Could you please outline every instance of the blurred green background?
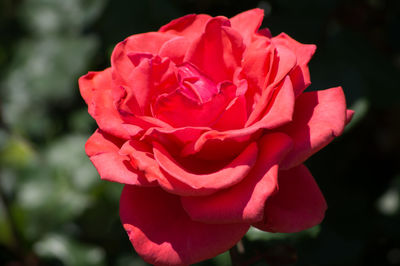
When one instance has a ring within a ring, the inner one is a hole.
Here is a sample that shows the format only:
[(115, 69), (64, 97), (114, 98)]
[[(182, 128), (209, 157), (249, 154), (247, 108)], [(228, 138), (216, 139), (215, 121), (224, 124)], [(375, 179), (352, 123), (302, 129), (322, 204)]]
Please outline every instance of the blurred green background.
[[(113, 47), (129, 35), (155, 30), (172, 19), (190, 13), (205, 13), (230, 17), (242, 11), (256, 7), (264, 8), (266, 15), (263, 26), (268, 26), (275, 36), (284, 31), (300, 42), (318, 44), (317, 52), (310, 64), (312, 82), (311, 89), (322, 89), (343, 85), (350, 107), (357, 111), (354, 119), (343, 135), (307, 162), (328, 201), (329, 208), (324, 222), (319, 226), (297, 234), (269, 234), (251, 230), (243, 241), (246, 252), (239, 264), (248, 265), (400, 265), (400, 4), (399, 0), (307, 0), (299, 1), (277, 0), (198, 0), (113, 0), (0, 0), (0, 265), (82, 265), (95, 266), (106, 265), (127, 266), (146, 265), (134, 252), (120, 223), (118, 213), (118, 202), (122, 185), (102, 181), (84, 153), (84, 143), (96, 127), (78, 91), (77, 79), (90, 70), (101, 70), (108, 66)], [(230, 265), (229, 253), (199, 265)]]

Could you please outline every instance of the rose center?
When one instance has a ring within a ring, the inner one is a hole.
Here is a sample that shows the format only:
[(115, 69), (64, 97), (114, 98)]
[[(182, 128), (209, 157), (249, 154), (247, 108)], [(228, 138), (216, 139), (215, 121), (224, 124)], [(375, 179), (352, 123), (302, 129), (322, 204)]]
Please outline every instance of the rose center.
[(203, 104), (212, 100), (212, 99), (219, 91), (216, 83), (199, 70), (193, 65), (189, 63), (184, 63), (179, 65), (177, 69), (177, 78), (179, 83), (180, 91), (184, 96), (198, 103), (199, 104)]

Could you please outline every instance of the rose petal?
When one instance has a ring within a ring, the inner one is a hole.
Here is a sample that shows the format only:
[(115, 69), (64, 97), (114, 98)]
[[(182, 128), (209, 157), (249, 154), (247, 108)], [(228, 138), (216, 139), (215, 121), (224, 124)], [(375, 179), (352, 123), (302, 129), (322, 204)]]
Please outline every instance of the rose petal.
[[(271, 94), (269, 102), (264, 103), (264, 113), (260, 113), (261, 119), (248, 128), (256, 127), (257, 128), (271, 129), (275, 128), (292, 121), (294, 111), (295, 101), (295, 97), (292, 84), (290, 77), (286, 77)], [(248, 119), (247, 123), (250, 121)], [(262, 100), (261, 98), (260, 104)]]
[(285, 33), (281, 33), (281, 34), (273, 38), (272, 37), (272, 42), (276, 45), (281, 45), (286, 47), (294, 52), (296, 56), (297, 60), (297, 65), (290, 74), (294, 87), (296, 97), (299, 95), (311, 84), (310, 79), (308, 67), (307, 65), (310, 60), (314, 54), (316, 49), (316, 46), (312, 44), (304, 44), (300, 43), (293, 39)]
[(243, 128), (247, 119), (246, 108), (246, 102), (245, 98), (242, 94), (241, 96), (235, 98), (230, 102), (221, 115), (215, 123), (211, 125), (211, 127), (220, 131), (232, 129), (236, 129)]
[(276, 94), (271, 98), (270, 108), (261, 120), (248, 127), (241, 129), (222, 131), (211, 130), (204, 133), (194, 142), (188, 142), (182, 150), (182, 156), (196, 154), (200, 157), (209, 159), (216, 158), (224, 158), (230, 155), (235, 154), (256, 137), (262, 129), (273, 129), (278, 127), (291, 121), (292, 119), (294, 107), (294, 96), (290, 78), (286, 77), (276, 90)]
[(341, 87), (336, 87), (327, 90), (307, 92), (299, 96), (296, 101), (293, 122), (281, 128), (277, 129), (277, 131), (283, 132), (289, 135), (294, 141), (294, 146), (292, 150), (281, 164), (281, 169), (288, 169), (301, 163), (313, 154), (325, 146), (336, 137), (342, 134), (346, 121), (346, 103), (344, 94)]
[(277, 193), (267, 200), (265, 208), (264, 221), (253, 225), (264, 231), (275, 232), (289, 233), (301, 231), (321, 223), (327, 208), (326, 202), (319, 188), (311, 174), (303, 164), (286, 171), (279, 171), (278, 176), (278, 181), (279, 189)]
[[(150, 104), (153, 99), (160, 94), (169, 92), (176, 88), (177, 84), (175, 73), (175, 67), (168, 58), (162, 58), (148, 54), (138, 53), (128, 53), (127, 57), (131, 60), (132, 66), (130, 69), (130, 73), (123, 78), (126, 83), (119, 83), (120, 86), (113, 91), (124, 89), (125, 93), (119, 93), (119, 97), (115, 97), (118, 103), (119, 113), (121, 111), (133, 114), (140, 114), (151, 115)], [(125, 88), (120, 84), (126, 84)]]
[(259, 30), (258, 33), (260, 35), (264, 36), (268, 38), (272, 38), (272, 35), (270, 30), (268, 29), (270, 28), (263, 28)]
[(182, 36), (189, 40), (192, 40), (197, 37), (204, 32), (206, 24), (212, 17), (208, 15), (202, 14), (191, 14), (187, 15), (171, 21), (171, 22), (163, 26), (159, 29), (159, 33), (160, 32)]
[(146, 131), (143, 135), (142, 140), (145, 140), (149, 142), (155, 141), (161, 144), (169, 150), (172, 145), (177, 150), (181, 150), (186, 143), (196, 141), (200, 137), (202, 133), (203, 133), (212, 129), (208, 127), (190, 127), (170, 128), (166, 128), (152, 127)]
[(314, 54), (317, 47), (313, 44), (303, 44), (293, 39), (285, 33), (282, 33), (277, 36), (272, 38), (272, 42), (276, 45), (281, 45), (286, 46), (286, 47), (294, 52), (296, 56), (298, 65), (303, 65), (308, 64), (308, 63)]
[(170, 59), (172, 61), (177, 65), (183, 63), (183, 60), (190, 43), (186, 38), (182, 37), (176, 37), (164, 43), (160, 49), (159, 54), (161, 57), (165, 57)]
[(147, 262), (156, 265), (168, 265), (172, 266), (183, 265), (187, 265), (211, 258), (229, 249), (242, 238), (249, 228), (248, 224), (228, 224), (222, 225), (208, 224), (192, 221), (182, 208), (179, 197), (171, 195), (158, 188), (143, 188), (132, 186), (125, 186), (122, 192), (120, 203), (120, 215), (123, 226), (126, 231), (133, 246), (139, 255)]
[(227, 223), (244, 222), (255, 223), (263, 219), (265, 201), (274, 193), (277, 188), (277, 184), (278, 164), (291, 147), (292, 143), (290, 138), (284, 134), (280, 133), (275, 133), (264, 136), (259, 142), (259, 147), (260, 153), (255, 165), (245, 179), (236, 185), (228, 189), (203, 197), (181, 197), (183, 207), (193, 220), (210, 223)]
[(253, 90), (257, 89), (256, 93), (261, 93), (265, 82), (265, 79), (272, 66), (274, 55), (276, 51), (274, 46), (271, 45), (271, 41), (267, 38), (259, 38), (250, 44), (245, 51), (243, 56), (242, 69), (243, 67), (242, 74), (249, 83), (250, 87), (253, 87)]
[(129, 135), (121, 125), (123, 122), (114, 106), (112, 94), (112, 88), (111, 69), (109, 68), (100, 72), (90, 72), (79, 79), (80, 92), (88, 106), (88, 112), (96, 121), (99, 127), (104, 131), (108, 133), (121, 138), (128, 139)]
[(293, 86), (294, 93), (296, 98), (311, 84), (309, 69), (307, 65), (302, 65), (300, 66), (298, 65), (291, 71), (289, 76), (290, 76)]
[[(149, 182), (157, 181), (162, 188), (166, 191), (173, 194), (183, 196), (200, 196), (209, 195), (215, 192), (218, 188), (210, 186), (198, 187), (194, 187), (186, 182), (183, 182), (162, 169), (159, 164), (155, 159), (151, 146), (142, 141), (132, 140), (128, 141), (122, 146), (119, 154), (129, 156), (132, 164), (139, 171), (143, 174)], [(181, 161), (185, 167), (190, 167), (190, 169), (199, 168), (203, 172), (211, 172), (224, 166), (230, 162), (222, 161), (214, 161), (211, 166), (208, 162), (204, 162), (191, 158), (187, 158), (187, 160), (182, 159)], [(199, 178), (204, 177), (206, 175), (198, 175)], [(237, 174), (230, 179), (237, 177)], [(224, 173), (224, 171), (219, 171), (219, 173)], [(240, 165), (238, 169), (240, 173)], [(229, 171), (226, 171), (229, 175)], [(246, 155), (245, 153), (242, 157)]]
[(175, 127), (184, 127), (188, 126), (207, 127), (214, 123), (219, 118), (230, 101), (235, 97), (236, 87), (230, 83), (222, 84), (221, 85), (219, 92), (213, 96), (213, 98), (204, 103), (200, 103), (191, 99), (185, 94), (181, 90), (177, 90), (169, 94), (160, 95), (156, 100), (153, 106), (153, 113), (155, 117)]
[(111, 62), (113, 73), (113, 79), (116, 86), (125, 86), (129, 87), (135, 85), (134, 78), (132, 76), (132, 72), (135, 68), (135, 66), (131, 59), (128, 56), (128, 54), (137, 54), (148, 55), (148, 57), (152, 55), (154, 56), (158, 54), (162, 46), (169, 40), (176, 37), (175, 35), (167, 34), (165, 33), (153, 32), (146, 33), (133, 35), (129, 37), (123, 41), (117, 44), (113, 51), (111, 58)]
[(246, 47), (251, 41), (252, 37), (257, 31), (260, 27), (261, 26), (264, 15), (264, 10), (262, 9), (256, 8), (241, 13), (231, 18), (230, 19), (233, 28), (238, 31), (242, 35), (244, 43), (246, 44)]
[(176, 179), (186, 184), (195, 189), (217, 190), (229, 187), (241, 181), (249, 172), (254, 165), (257, 157), (258, 148), (255, 143), (250, 144), (247, 148), (232, 161), (230, 163), (218, 170), (210, 173), (200, 173), (204, 171), (204, 166), (196, 168), (195, 164), (192, 171), (189, 171), (185, 169), (169, 154), (167, 150), (155, 141), (153, 144), (153, 151), (155, 159), (163, 170)]
[(353, 116), (355, 112), (353, 110), (347, 109), (346, 112), (346, 125), (350, 123), (352, 120)]
[(232, 80), (236, 68), (240, 66), (243, 52), (245, 48), (243, 44), (242, 38), (238, 32), (230, 28), (230, 23), (228, 19), (223, 17), (216, 17), (208, 20), (204, 33), (196, 40), (194, 40), (192, 45), (188, 50), (184, 60), (192, 63), (195, 65), (215, 82), (218, 83), (227, 80)]
[(295, 67), (296, 63), (296, 58), (294, 53), (289, 49), (283, 46), (279, 45), (275, 45), (276, 52), (273, 55), (273, 62), (270, 62), (271, 66), (268, 70), (267, 76), (264, 80), (264, 84), (262, 86), (262, 92), (259, 100), (255, 102), (255, 104), (246, 124), (246, 126), (250, 125), (259, 120), (261, 115), (264, 113), (267, 106), (269, 106), (265, 104), (269, 102), (276, 88), (282, 81), (286, 79), (291, 70)]
[(151, 32), (147, 33), (137, 34), (131, 36), (127, 38), (123, 41), (117, 44), (113, 51), (111, 58), (111, 65), (114, 70), (115, 74), (122, 78), (129, 76), (130, 72), (132, 68), (132, 64), (127, 55), (129, 53), (148, 53), (153, 55), (157, 55), (161, 48), (164, 43), (176, 36), (167, 33)]
[(130, 163), (130, 158), (127, 156), (119, 154), (119, 149), (122, 144), (120, 140), (105, 133), (97, 130), (88, 140), (85, 146), (85, 149), (91, 161), (99, 173), (101, 178), (105, 180), (127, 184), (146, 186), (152, 185), (150, 183), (142, 174), (132, 167)]
[(130, 140), (121, 147), (120, 154), (124, 155), (129, 156), (138, 171), (144, 175), (149, 182), (157, 181), (160, 186), (165, 190), (173, 194), (180, 195), (201, 195), (206, 194), (211, 192), (205, 191), (195, 190), (189, 186), (177, 180), (161, 170), (157, 162), (154, 158), (151, 147), (147, 143), (134, 140)]

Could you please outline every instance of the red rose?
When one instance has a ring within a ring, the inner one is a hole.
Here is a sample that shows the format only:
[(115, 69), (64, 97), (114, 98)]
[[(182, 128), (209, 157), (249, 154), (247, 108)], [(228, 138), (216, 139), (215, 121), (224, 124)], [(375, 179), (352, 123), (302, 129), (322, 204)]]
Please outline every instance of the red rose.
[(251, 226), (270, 232), (296, 232), (320, 223), (327, 207), (323, 196), (309, 171), (302, 163), (309, 157), (342, 133), (346, 123), (351, 119), (352, 111), (346, 110), (345, 98), (341, 87), (320, 91), (302, 92), (310, 83), (308, 63), (315, 50), (315, 45), (303, 45), (283, 33), (273, 38), (267, 29), (259, 30), (263, 16), (262, 9), (252, 9), (231, 18), (202, 15), (188, 15), (172, 21), (158, 31), (130, 36), (115, 47), (111, 60), (111, 67), (99, 72), (90, 72), (79, 79), (80, 91), (99, 127), (86, 144), (86, 151), (102, 179), (126, 184), (123, 190), (120, 203), (121, 220), (135, 249), (147, 262), (158, 265), (186, 265), (210, 258), (227, 250), (240, 240)]

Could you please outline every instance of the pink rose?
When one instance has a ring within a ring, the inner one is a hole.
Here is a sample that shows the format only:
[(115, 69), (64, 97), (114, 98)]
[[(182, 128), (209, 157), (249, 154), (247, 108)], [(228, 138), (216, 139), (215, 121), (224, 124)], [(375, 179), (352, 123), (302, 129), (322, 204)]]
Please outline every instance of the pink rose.
[(80, 92), (99, 128), (86, 143), (86, 151), (102, 179), (125, 184), (120, 201), (120, 218), (136, 251), (147, 262), (158, 265), (186, 265), (213, 257), (229, 249), (242, 238), (251, 225), (268, 232), (297, 232), (321, 223), (327, 207), (323, 196), (309, 171), (302, 163), (309, 157), (342, 133), (347, 122), (351, 119), (352, 111), (346, 109), (345, 97), (341, 87), (319, 91), (303, 92), (310, 83), (308, 64), (317, 46), (301, 44), (283, 33), (273, 38), (267, 28), (259, 30), (263, 17), (262, 9), (252, 9), (231, 18), (192, 14), (174, 20), (157, 31), (130, 36), (115, 47), (111, 59), (111, 67), (99, 72), (90, 72), (79, 80)]

